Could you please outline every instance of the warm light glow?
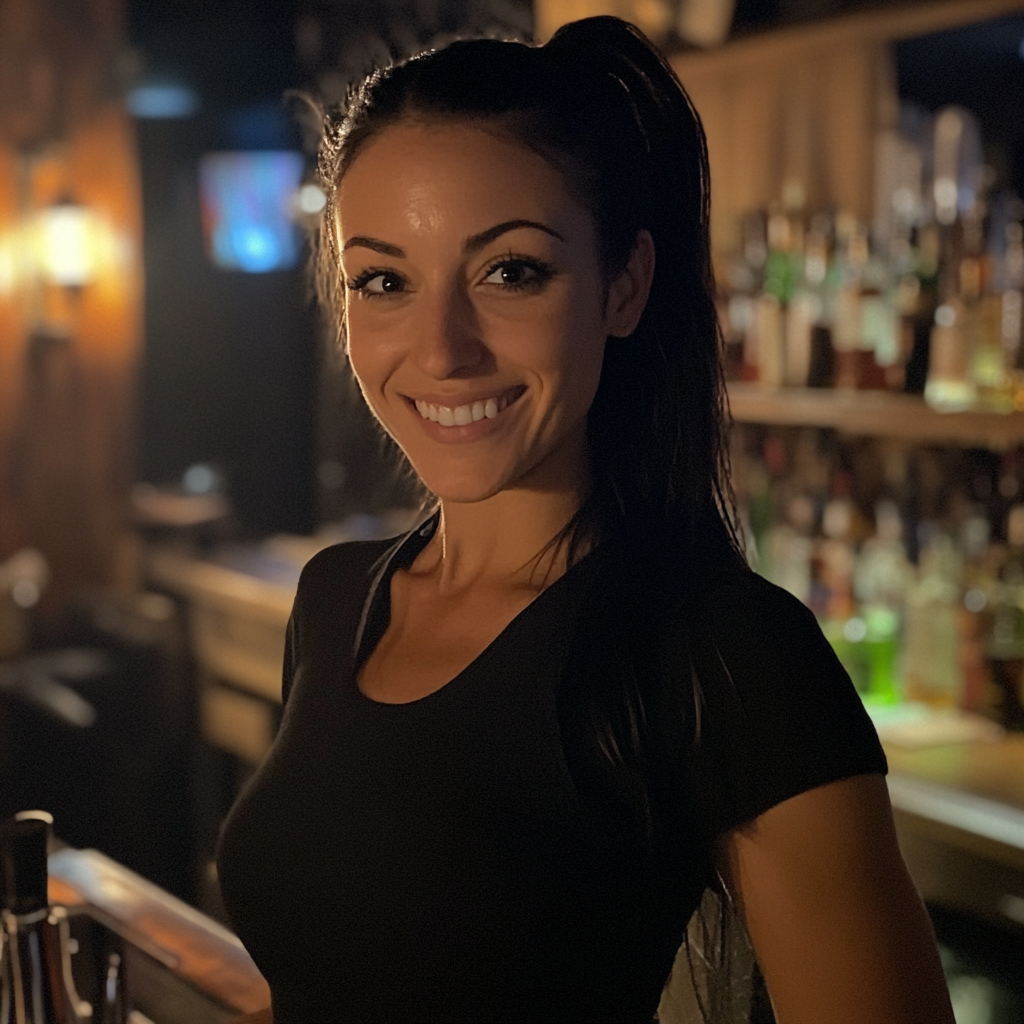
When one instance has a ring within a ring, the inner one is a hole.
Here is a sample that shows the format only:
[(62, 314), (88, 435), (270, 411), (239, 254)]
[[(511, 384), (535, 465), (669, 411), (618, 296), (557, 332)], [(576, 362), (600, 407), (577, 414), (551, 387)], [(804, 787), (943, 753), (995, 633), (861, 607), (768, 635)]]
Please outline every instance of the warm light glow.
[(0, 295), (10, 294), (14, 289), (16, 278), (16, 262), (12, 244), (10, 240), (0, 241)]
[(83, 286), (93, 280), (97, 273), (96, 230), (93, 216), (86, 208), (70, 203), (61, 203), (47, 209), (39, 217), (39, 263), (42, 274), (53, 283), (69, 287)]

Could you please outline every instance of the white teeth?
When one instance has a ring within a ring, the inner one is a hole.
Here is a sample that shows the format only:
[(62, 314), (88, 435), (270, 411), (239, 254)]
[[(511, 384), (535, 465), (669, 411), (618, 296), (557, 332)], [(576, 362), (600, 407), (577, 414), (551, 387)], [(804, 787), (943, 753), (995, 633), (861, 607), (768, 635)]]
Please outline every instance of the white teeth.
[(422, 418), (437, 422), (445, 426), (468, 425), (486, 418), (493, 419), (510, 404), (510, 398), (507, 393), (498, 397), (456, 407), (437, 406), (418, 399), (414, 401), (415, 406)]

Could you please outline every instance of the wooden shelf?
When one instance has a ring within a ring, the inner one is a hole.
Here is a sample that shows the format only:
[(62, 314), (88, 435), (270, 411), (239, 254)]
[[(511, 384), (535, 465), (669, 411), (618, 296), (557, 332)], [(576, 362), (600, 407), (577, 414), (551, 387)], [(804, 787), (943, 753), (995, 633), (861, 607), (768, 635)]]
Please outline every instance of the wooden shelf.
[(731, 382), (728, 387), (732, 415), (736, 422), (786, 426), (810, 426), (836, 429), (844, 433), (890, 437), (918, 443), (985, 447), (999, 451), (1024, 443), (1024, 413), (1003, 414), (982, 412), (940, 413), (929, 407), (921, 397), (883, 392), (798, 388), (769, 388), (754, 384)]

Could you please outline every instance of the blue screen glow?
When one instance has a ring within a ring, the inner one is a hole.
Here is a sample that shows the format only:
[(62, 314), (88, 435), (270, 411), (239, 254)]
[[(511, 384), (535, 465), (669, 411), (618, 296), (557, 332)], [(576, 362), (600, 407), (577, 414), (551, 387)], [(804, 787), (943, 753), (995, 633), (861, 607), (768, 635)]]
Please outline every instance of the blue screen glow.
[(153, 83), (138, 86), (129, 92), (127, 98), (128, 110), (138, 119), (173, 119), (189, 117), (196, 112), (199, 106), (199, 97), (193, 90), (185, 86), (171, 83)]
[(285, 269), (294, 266), (299, 257), (300, 243), (290, 209), (303, 172), (303, 159), (300, 153), (285, 151), (207, 153), (200, 161), (200, 185), (203, 221), (208, 253), (214, 264), (225, 269), (256, 273)]

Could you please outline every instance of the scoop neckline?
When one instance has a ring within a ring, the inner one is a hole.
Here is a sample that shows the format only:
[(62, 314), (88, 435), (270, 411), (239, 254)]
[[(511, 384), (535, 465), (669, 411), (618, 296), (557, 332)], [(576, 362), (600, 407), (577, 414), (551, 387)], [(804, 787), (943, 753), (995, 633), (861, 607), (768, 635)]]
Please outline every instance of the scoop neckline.
[[(354, 662), (349, 677), (350, 689), (355, 692), (356, 699), (372, 708), (387, 709), (382, 713), (392, 713), (392, 709), (413, 708), (451, 698), (451, 694), (458, 691), (465, 677), (493, 656), (493, 651), (502, 644), (509, 633), (513, 632), (551, 592), (559, 589), (563, 581), (576, 576), (581, 566), (593, 564), (594, 556), (608, 548), (608, 541), (596, 545), (537, 595), (507, 623), (505, 627), (459, 672), (436, 690), (409, 701), (395, 702), (378, 701), (363, 692), (358, 683), (358, 672), (369, 656), (361, 662)], [(386, 599), (389, 603), (391, 579), (395, 572), (411, 564), (430, 540), (440, 514), (436, 513), (430, 520), (411, 531), (396, 548), (386, 567), (373, 595), (373, 601)], [(423, 543), (416, 543), (421, 538)]]

